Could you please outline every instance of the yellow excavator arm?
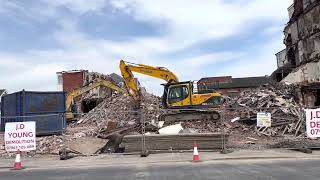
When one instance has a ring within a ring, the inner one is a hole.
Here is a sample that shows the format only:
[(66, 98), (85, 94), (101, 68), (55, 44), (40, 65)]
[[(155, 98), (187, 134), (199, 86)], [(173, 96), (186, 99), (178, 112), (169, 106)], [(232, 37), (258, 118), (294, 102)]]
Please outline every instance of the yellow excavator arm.
[(123, 94), (127, 94), (127, 92), (126, 90), (119, 87), (114, 83), (112, 81), (104, 80), (98, 80), (98, 81), (91, 84), (87, 86), (80, 88), (74, 90), (69, 93), (68, 94), (66, 98), (66, 108), (67, 112), (66, 119), (73, 119), (74, 117), (72, 112), (71, 111), (71, 107), (73, 103), (74, 105), (74, 98), (75, 98), (89, 91), (98, 87), (106, 87), (121, 93)]
[(133, 98), (138, 99), (139, 99), (139, 89), (138, 84), (135, 79), (132, 73), (133, 72), (135, 72), (146, 75), (165, 80), (166, 82), (170, 83), (179, 82), (177, 76), (173, 73), (167, 69), (163, 67), (154, 67), (146, 65), (127, 62), (123, 61), (125, 60), (120, 60), (120, 70), (125, 82), (128, 92)]
[(132, 72), (138, 73), (165, 80), (168, 83), (164, 84), (164, 93), (162, 97), (162, 103), (164, 108), (168, 110), (167, 113), (161, 114), (159, 118), (160, 120), (168, 123), (177, 121), (206, 120), (217, 120), (221, 117), (218, 112), (211, 109), (220, 105), (221, 99), (221, 94), (213, 91), (209, 93), (200, 93), (194, 92), (194, 82), (192, 81), (179, 82), (179, 81), (176, 75), (167, 69), (162, 67), (154, 67), (146, 65), (141, 64), (137, 64), (126, 62), (122, 60), (120, 62), (120, 70), (125, 82), (126, 87), (128, 92), (133, 98), (139, 102), (141, 96), (140, 95), (139, 86), (137, 81), (133, 76)]

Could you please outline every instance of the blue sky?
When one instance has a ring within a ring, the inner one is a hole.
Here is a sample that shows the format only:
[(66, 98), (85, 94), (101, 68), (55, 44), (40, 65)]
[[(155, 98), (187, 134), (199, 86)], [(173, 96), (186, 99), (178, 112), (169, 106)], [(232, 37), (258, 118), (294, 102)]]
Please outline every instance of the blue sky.
[[(240, 77), (268, 75), (276, 69), (276, 60), (274, 54), (283, 49), (283, 28), (288, 20), (287, 8), (292, 4), (292, 0), (237, 0), (132, 0), (28, 0), (0, 0), (0, 64), (1, 88), (5, 88), (12, 92), (23, 89), (30, 90), (57, 90), (56, 72), (65, 70), (78, 69), (86, 69), (107, 74), (114, 72), (119, 73), (118, 66), (120, 58), (132, 62), (167, 67), (179, 76), (180, 80), (196, 80), (202, 77), (230, 75)], [(147, 90), (160, 95), (162, 91), (161, 81), (145, 76), (137, 75), (142, 85), (146, 86)]]

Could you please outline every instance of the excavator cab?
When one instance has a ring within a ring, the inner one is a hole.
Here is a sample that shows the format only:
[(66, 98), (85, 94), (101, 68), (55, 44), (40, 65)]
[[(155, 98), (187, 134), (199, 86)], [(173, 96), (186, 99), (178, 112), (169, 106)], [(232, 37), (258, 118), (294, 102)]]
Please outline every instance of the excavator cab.
[(171, 108), (185, 106), (191, 105), (191, 101), (192, 87), (190, 82), (181, 82), (177, 83), (173, 83), (163, 84), (164, 86), (163, 105), (168, 108)]
[(187, 81), (185, 82), (162, 84), (164, 86), (163, 102), (163, 106), (167, 108), (174, 108), (172, 109), (179, 108), (179, 109), (184, 108), (188, 109), (191, 108), (197, 108), (200, 106), (208, 106), (212, 107), (219, 106), (221, 103), (221, 94), (216, 92), (207, 93), (203, 94), (195, 94), (194, 91), (193, 86), (193, 82), (191, 81)]

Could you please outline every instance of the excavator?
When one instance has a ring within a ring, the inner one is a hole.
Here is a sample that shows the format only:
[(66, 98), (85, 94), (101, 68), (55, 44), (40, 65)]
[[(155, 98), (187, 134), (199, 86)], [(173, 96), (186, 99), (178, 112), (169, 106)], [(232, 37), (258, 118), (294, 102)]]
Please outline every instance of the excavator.
[(127, 90), (128, 94), (138, 101), (141, 99), (141, 95), (137, 81), (134, 77), (133, 72), (139, 73), (166, 81), (166, 83), (161, 85), (165, 86), (164, 87), (164, 92), (162, 98), (162, 103), (167, 111), (159, 117), (159, 121), (164, 121), (165, 123), (177, 121), (200, 120), (216, 120), (220, 119), (220, 115), (216, 109), (218, 108), (221, 103), (221, 94), (217, 92), (212, 91), (212, 92), (200, 94), (194, 91), (194, 81), (188, 81), (180, 82), (175, 74), (166, 68), (162, 67), (155, 67), (147, 65), (142, 64), (138, 64), (127, 62), (123, 60), (120, 60), (120, 70), (124, 80)]
[(74, 98), (75, 98), (85, 93), (98, 87), (106, 87), (123, 94), (128, 94), (126, 90), (120, 87), (113, 82), (108, 80), (98, 79), (97, 81), (92, 83), (92, 84), (79, 88), (74, 90), (69, 93), (68, 94), (66, 98), (66, 109), (67, 111), (66, 116), (66, 120), (68, 121), (72, 121), (75, 117), (74, 112), (75, 114), (74, 103)]

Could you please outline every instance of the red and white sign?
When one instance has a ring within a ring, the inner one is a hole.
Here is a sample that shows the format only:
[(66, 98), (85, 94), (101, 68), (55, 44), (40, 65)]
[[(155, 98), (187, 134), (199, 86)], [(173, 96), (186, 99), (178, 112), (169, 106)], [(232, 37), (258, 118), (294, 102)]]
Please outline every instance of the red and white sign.
[(21, 151), (25, 151), (36, 150), (36, 123), (34, 122), (10, 122), (5, 124), (5, 148), (7, 152), (11, 152), (16, 151), (19, 149)]
[(307, 109), (305, 110), (306, 114), (306, 126), (307, 136), (311, 138), (315, 138), (320, 137), (320, 108), (318, 109)]

